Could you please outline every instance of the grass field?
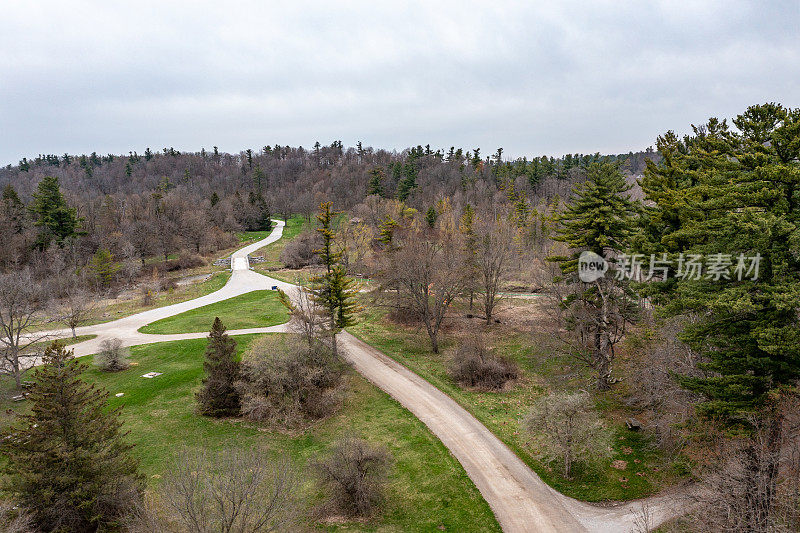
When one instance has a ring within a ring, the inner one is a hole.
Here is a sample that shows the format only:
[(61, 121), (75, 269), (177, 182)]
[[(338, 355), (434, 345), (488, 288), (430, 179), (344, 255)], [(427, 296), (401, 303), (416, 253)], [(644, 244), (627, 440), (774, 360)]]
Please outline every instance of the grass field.
[[(668, 464), (664, 464), (642, 434), (627, 431), (620, 420), (610, 415), (618, 405), (612, 394), (598, 398), (598, 404), (614, 434), (612, 459), (588, 465), (575, 465), (572, 479), (566, 479), (560, 474), (556, 463), (545, 464), (538, 460), (528, 440), (523, 421), (532, 403), (548, 389), (578, 389), (590, 381), (584, 368), (575, 368), (574, 361), (556, 355), (558, 351), (547, 336), (518, 333), (498, 335), (491, 340), (499, 352), (517, 362), (523, 372), (523, 379), (509, 390), (500, 392), (484, 392), (462, 389), (447, 374), (447, 361), (455, 346), (455, 340), (446, 334), (441, 335), (442, 354), (436, 355), (430, 351), (428, 338), (423, 329), (399, 326), (388, 321), (380, 311), (367, 311), (358, 325), (347, 329), (354, 334), (410, 369), (450, 396), (482, 422), (550, 485), (565, 494), (585, 501), (628, 500), (649, 495), (674, 479)], [(626, 461), (625, 470), (619, 470), (611, 466), (614, 460)]]
[(281, 253), (286, 244), (307, 229), (313, 229), (317, 223), (313, 218), (309, 221), (303, 216), (296, 215), (289, 218), (286, 222), (281, 238), (274, 243), (253, 253), (254, 256), (264, 256), (265, 262), (254, 263), (253, 266), (256, 271), (265, 271), (279, 269), (285, 267), (279, 260)]
[(279, 302), (275, 291), (262, 290), (248, 293), (220, 302), (208, 305), (148, 324), (140, 329), (141, 333), (162, 334), (201, 332), (210, 330), (215, 317), (219, 317), (229, 330), (271, 326), (284, 323), (289, 319), (286, 310)]
[[(224, 447), (238, 447), (267, 455), (278, 452), (288, 453), (300, 471), (308, 461), (329, 450), (338, 437), (354, 435), (386, 445), (394, 457), (386, 503), (381, 514), (367, 522), (342, 522), (315, 524), (312, 519), (306, 519), (309, 529), (336, 531), (501, 531), (491, 511), (461, 467), (448, 451), (416, 418), (385, 394), (354, 373), (349, 374), (345, 404), (338, 413), (299, 432), (288, 433), (241, 420), (217, 420), (195, 415), (194, 393), (203, 375), (202, 364), (206, 340), (201, 339), (132, 347), (131, 360), (137, 365), (118, 373), (104, 373), (93, 367), (85, 373), (87, 379), (107, 389), (111, 395), (109, 401), (110, 407), (123, 406), (122, 417), (131, 442), (135, 443), (134, 454), (138, 457), (152, 487), (169, 474), (165, 467), (182, 446), (218, 450)], [(307, 471), (301, 477), (303, 484), (301, 492), (309, 507), (318, 502), (320, 497)], [(239, 354), (255, 336), (237, 336)], [(140, 376), (150, 370), (164, 373), (153, 379), (145, 379)]]

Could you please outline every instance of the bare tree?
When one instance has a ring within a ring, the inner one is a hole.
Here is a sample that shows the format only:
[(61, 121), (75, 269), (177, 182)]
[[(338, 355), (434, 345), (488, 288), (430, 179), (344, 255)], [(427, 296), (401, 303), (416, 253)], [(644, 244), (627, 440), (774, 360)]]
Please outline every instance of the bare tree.
[(514, 232), (512, 225), (496, 218), (491, 218), (487, 220), (481, 220), (475, 227), (476, 261), (478, 276), (478, 290), (487, 323), (491, 323), (492, 316), (500, 298), (499, 294), (502, 282), (506, 280), (511, 266), (514, 250), (513, 242)]
[(172, 463), (156, 495), (159, 505), (153, 503), (141, 509), (131, 525), (134, 531), (176, 531), (171, 525), (176, 518), (180, 525), (179, 531), (188, 531), (194, 533), (247, 533), (284, 531), (291, 527), (297, 517), (296, 489), (297, 481), (288, 459), (267, 460), (261, 455), (250, 450), (228, 448), (217, 454), (212, 454), (205, 451), (183, 451)]
[(0, 347), (2, 358), (1, 372), (14, 376), (17, 389), (21, 388), (23, 373), (31, 366), (23, 364), (23, 357), (31, 346), (45, 339), (47, 335), (32, 332), (35, 327), (41, 325), (44, 321), (42, 314), (47, 302), (47, 292), (38, 282), (33, 279), (29, 270), (25, 270), (0, 275)]
[(394, 253), (390, 267), (386, 271), (404, 304), (418, 316), (425, 326), (430, 339), (433, 352), (439, 353), (439, 342), (438, 335), (443, 321), (450, 306), (456, 298), (462, 294), (466, 281), (466, 277), (461, 258), (458, 235), (451, 231), (425, 231), (418, 228), (403, 230), (398, 250)]
[(554, 459), (560, 457), (563, 461), (565, 477), (570, 477), (572, 464), (576, 460), (587, 459), (593, 456), (601, 456), (608, 453), (608, 436), (601, 423), (590, 396), (584, 392), (577, 393), (552, 393), (539, 399), (533, 407), (527, 419), (527, 428), (539, 441), (545, 456)]
[(292, 290), (291, 296), (283, 291), (279, 291), (279, 300), (287, 309), (291, 315), (292, 319), (289, 324), (290, 329), (304, 338), (310, 346), (320, 339), (325, 329), (325, 317), (323, 309), (309, 291), (302, 287), (298, 286)]
[(100, 350), (94, 357), (93, 363), (103, 371), (112, 372), (122, 371), (130, 366), (129, 357), (130, 359), (130, 352), (128, 348), (123, 346), (123, 342), (120, 338), (104, 339), (100, 345)]
[(59, 315), (60, 317), (72, 331), (73, 338), (77, 337), (76, 329), (89, 321), (93, 310), (95, 301), (91, 293), (76, 283), (70, 283), (65, 290), (65, 295), (61, 303)]
[(391, 457), (385, 447), (374, 446), (364, 440), (356, 438), (346, 438), (337, 442), (331, 455), (326, 459), (315, 464), (324, 487), (328, 489), (332, 502), (339, 512), (343, 512), (351, 516), (368, 516), (382, 500), (391, 461)]

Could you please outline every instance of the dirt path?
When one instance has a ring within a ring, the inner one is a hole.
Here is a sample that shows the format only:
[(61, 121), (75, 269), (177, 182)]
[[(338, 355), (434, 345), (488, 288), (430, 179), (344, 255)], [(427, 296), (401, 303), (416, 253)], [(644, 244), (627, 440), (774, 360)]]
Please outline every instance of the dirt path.
[[(346, 356), (358, 372), (394, 398), (424, 423), (443, 443), (462, 465), (492, 509), (505, 532), (616, 532), (635, 531), (638, 526), (636, 521), (644, 503), (649, 511), (649, 527), (654, 527), (669, 518), (680, 514), (680, 503), (671, 497), (654, 497), (642, 502), (632, 502), (604, 507), (592, 505), (564, 496), (548, 486), (504, 444), (482, 424), (452, 399), (412, 372), (374, 348), (345, 332), (339, 337)], [(269, 237), (235, 252), (232, 257), (232, 277), (222, 289), (201, 298), (133, 315), (116, 321), (77, 329), (79, 335), (98, 335), (94, 339), (72, 346), (78, 356), (94, 354), (104, 339), (118, 337), (128, 346), (174, 340), (204, 338), (206, 333), (155, 335), (138, 333), (138, 329), (151, 322), (252, 291), (276, 286), (288, 291), (295, 286), (250, 271), (247, 259), (248, 254), (279, 239), (285, 226), (280, 221)], [(229, 331), (232, 335), (254, 333), (286, 331), (286, 325)], [(51, 331), (53, 337), (69, 337), (69, 330)]]

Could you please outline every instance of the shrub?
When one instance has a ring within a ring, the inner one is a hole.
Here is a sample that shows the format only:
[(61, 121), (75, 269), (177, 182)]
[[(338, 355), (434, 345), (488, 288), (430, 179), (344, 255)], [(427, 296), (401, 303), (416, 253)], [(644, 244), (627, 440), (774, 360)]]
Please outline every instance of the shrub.
[(266, 336), (253, 344), (243, 360), (241, 371), (242, 379), (236, 384), (241, 396), (241, 410), (243, 415), (255, 421), (277, 421), (287, 426), (296, 425), (304, 420), (322, 418), (334, 412), (341, 402), (341, 389), (344, 366), (327, 346), (317, 341), (306, 343), (297, 335)]
[(365, 440), (354, 438), (346, 438), (337, 442), (330, 456), (314, 465), (319, 474), (322, 486), (329, 494), (331, 503), (337, 511), (350, 516), (369, 516), (382, 500), (392, 458), (386, 448), (373, 446)]
[(598, 414), (588, 393), (582, 392), (577, 393), (557, 392), (540, 398), (534, 405), (525, 423), (541, 450), (542, 457), (549, 460), (562, 459), (565, 478), (570, 478), (572, 463), (577, 460), (585, 461), (593, 457), (608, 457), (610, 448), (608, 434), (602, 425)]
[(103, 340), (99, 351), (94, 357), (94, 364), (104, 371), (111, 372), (116, 372), (128, 368), (130, 354), (128, 349), (124, 347), (121, 339), (117, 338)]
[(199, 267), (207, 264), (204, 258), (198, 254), (184, 251), (180, 253), (179, 257), (177, 259), (166, 261), (164, 264), (164, 269), (169, 272)]
[(318, 257), (313, 251), (320, 248), (322, 243), (318, 232), (314, 231), (306, 231), (297, 236), (296, 238), (286, 244), (281, 252), (279, 259), (287, 268), (296, 269), (318, 263)]
[(493, 353), (487, 348), (481, 336), (472, 336), (465, 340), (458, 349), (452, 359), (449, 366), (449, 373), (452, 379), (464, 387), (472, 387), (484, 390), (501, 390), (507, 382), (518, 377), (518, 369), (514, 363)]

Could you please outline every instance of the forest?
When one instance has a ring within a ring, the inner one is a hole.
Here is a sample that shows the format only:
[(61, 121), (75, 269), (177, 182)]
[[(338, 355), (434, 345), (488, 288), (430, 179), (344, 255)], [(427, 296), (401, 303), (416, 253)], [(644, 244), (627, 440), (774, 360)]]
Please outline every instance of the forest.
[[(230, 154), (212, 147), (195, 152), (148, 148), (123, 154), (41, 154), (0, 169), (0, 346), (2, 361), (2, 527), (14, 531), (214, 531), (430, 529), (494, 531), (501, 527), (468, 476), (427, 429), (344, 364), (355, 338), (391, 358), (454, 400), (551, 487), (572, 498), (595, 503), (642, 500), (632, 519), (636, 531), (796, 531), (800, 526), (800, 323), (800, 110), (769, 103), (751, 106), (732, 119), (711, 118), (682, 136), (668, 130), (643, 152), (507, 158), (503, 151), (421, 145), (397, 152), (362, 145), (264, 146)], [(278, 281), (268, 287), (151, 323), (138, 330), (146, 335), (211, 331), (208, 338), (140, 345), (104, 339), (101, 351), (73, 359), (64, 343), (51, 343), (49, 332), (61, 327), (77, 349), (93, 332), (85, 328), (215, 293), (236, 275), (230, 253), (281, 229), (281, 239), (247, 254), (250, 269)], [(183, 412), (159, 393), (137, 389), (141, 370), (179, 371), (191, 360), (195, 371), (173, 387)], [(63, 407), (80, 414), (69, 422), (85, 429), (65, 444), (35, 427), (63, 427)], [(187, 449), (161, 442), (146, 426), (169, 428), (170, 418), (199, 425), (174, 426)], [(242, 515), (207, 503), (226, 490), (249, 511)], [(447, 483), (414, 483), (429, 459)], [(235, 332), (287, 323), (288, 334)], [(370, 408), (402, 425), (402, 431), (379, 425)], [(663, 494), (675, 496), (669, 511), (647, 504)], [(60, 466), (49, 450), (64, 444), (69, 461)], [(57, 406), (61, 383), (76, 392)], [(267, 448), (270, 463), (245, 450)], [(303, 286), (294, 294), (279, 283)]]

